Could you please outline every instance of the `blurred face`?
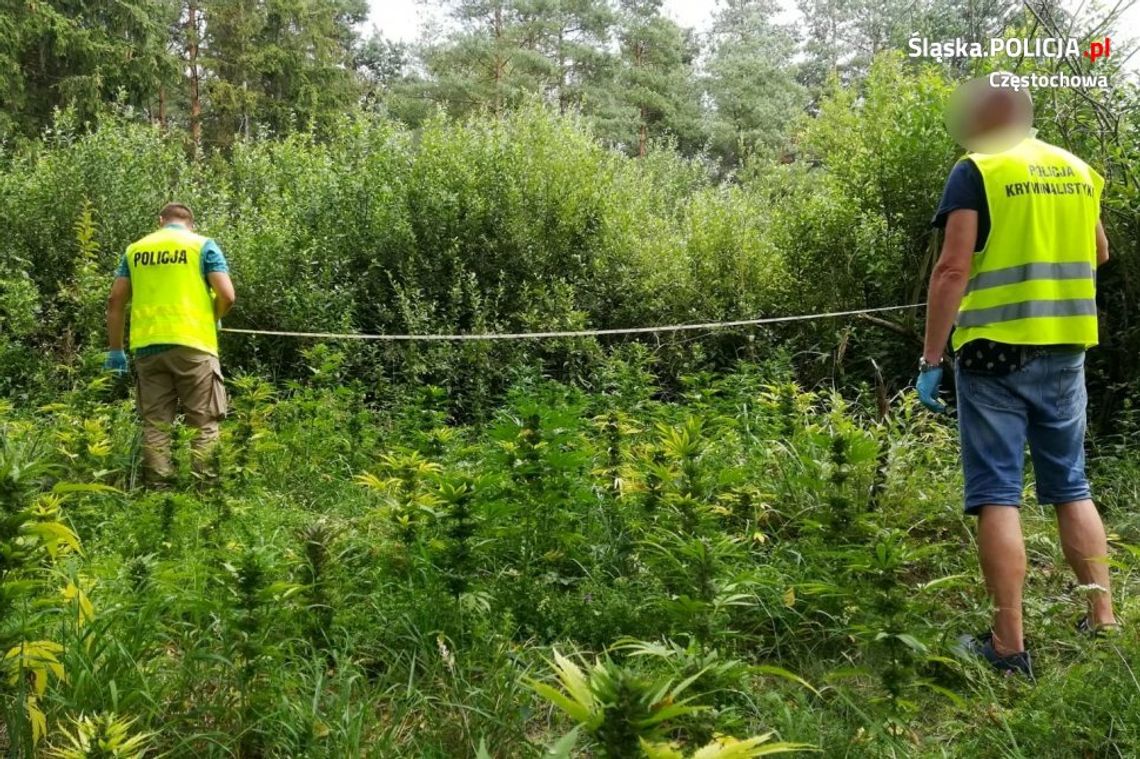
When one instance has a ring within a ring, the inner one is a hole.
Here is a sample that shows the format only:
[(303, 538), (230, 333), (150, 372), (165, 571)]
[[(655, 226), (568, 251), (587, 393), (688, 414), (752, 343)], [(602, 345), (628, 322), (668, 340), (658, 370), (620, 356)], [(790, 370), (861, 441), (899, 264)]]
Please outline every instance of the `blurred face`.
[(983, 138), (988, 134), (1014, 126), (1017, 122), (1017, 110), (1012, 97), (1005, 91), (998, 90), (983, 94), (976, 106), (968, 122), (967, 131), (971, 138)]
[(1023, 140), (1029, 133), (1033, 120), (1032, 102), (1027, 93), (991, 86), (988, 79), (970, 81), (958, 89), (952, 96), (946, 112), (946, 123), (951, 136), (961, 145), (972, 152), (995, 153), (1009, 149)]

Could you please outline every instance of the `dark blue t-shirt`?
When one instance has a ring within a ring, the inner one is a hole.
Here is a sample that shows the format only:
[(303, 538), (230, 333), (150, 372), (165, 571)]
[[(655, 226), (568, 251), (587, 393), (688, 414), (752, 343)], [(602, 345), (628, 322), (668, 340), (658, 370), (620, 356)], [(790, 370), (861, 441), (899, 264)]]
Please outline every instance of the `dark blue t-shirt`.
[(991, 226), (984, 184), (981, 174), (976, 165), (967, 158), (959, 161), (952, 170), (946, 183), (938, 209), (932, 221), (932, 226), (941, 229), (945, 228), (947, 217), (951, 211), (962, 209), (974, 210), (978, 212), (978, 221), (977, 238), (974, 249), (977, 253), (984, 248)]

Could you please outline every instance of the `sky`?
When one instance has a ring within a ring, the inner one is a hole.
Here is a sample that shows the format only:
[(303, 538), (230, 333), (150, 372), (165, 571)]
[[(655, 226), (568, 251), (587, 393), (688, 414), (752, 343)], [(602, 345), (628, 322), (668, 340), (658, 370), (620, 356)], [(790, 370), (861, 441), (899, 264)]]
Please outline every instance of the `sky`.
[[(422, 0), (369, 0), (371, 10), (369, 23), (390, 38), (410, 42), (417, 40), (421, 29), (430, 18), (426, 14), (431, 13), (424, 6)], [(707, 28), (716, 3), (705, 0), (665, 0), (666, 13), (682, 25), (702, 31)], [(1134, 2), (1121, 18), (1120, 28), (1129, 30), (1140, 29), (1140, 2)], [(795, 0), (780, 0), (780, 6), (786, 9), (779, 20), (786, 23), (795, 19)], [(1133, 70), (1140, 66), (1140, 54), (1129, 59), (1129, 68)], [(1062, 0), (1066, 4), (1085, 6), (1088, 0)], [(1116, 49), (1114, 55), (1123, 51)]]
[[(370, 22), (388, 37), (409, 42), (416, 40), (425, 20), (425, 12), (421, 0), (368, 0), (371, 8)], [(702, 29), (706, 26), (713, 10), (714, 3), (703, 0), (665, 0), (667, 14), (682, 25)], [(795, 3), (788, 0), (784, 4), (791, 6)]]

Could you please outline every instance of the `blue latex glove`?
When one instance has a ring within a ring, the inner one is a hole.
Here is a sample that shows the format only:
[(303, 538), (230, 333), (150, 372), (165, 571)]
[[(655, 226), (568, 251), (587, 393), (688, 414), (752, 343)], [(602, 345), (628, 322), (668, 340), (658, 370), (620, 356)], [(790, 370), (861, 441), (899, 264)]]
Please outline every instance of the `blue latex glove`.
[(930, 410), (936, 413), (945, 413), (947, 409), (946, 405), (940, 401), (938, 397), (943, 375), (943, 370), (940, 366), (920, 373), (916, 383), (919, 398), (922, 404)]
[(103, 367), (104, 371), (117, 375), (125, 375), (128, 371), (128, 361), (126, 353), (122, 350), (108, 350)]

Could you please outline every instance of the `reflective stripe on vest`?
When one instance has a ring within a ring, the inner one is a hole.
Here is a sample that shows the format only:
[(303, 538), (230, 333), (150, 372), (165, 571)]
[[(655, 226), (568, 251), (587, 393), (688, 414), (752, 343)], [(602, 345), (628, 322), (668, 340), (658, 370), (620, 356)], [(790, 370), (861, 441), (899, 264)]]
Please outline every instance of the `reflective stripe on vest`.
[(186, 346), (217, 355), (217, 337), (213, 295), (202, 274), (201, 251), (207, 239), (180, 227), (166, 227), (130, 245), (126, 254), (132, 287), (130, 333), (130, 344), (132, 351), (151, 345), (168, 344)]
[(1033, 263), (980, 273), (973, 278), (968, 285), (967, 292), (1038, 280), (1090, 279), (1095, 277), (1095, 271), (1092, 265), (1086, 262), (1074, 263)]
[(1097, 312), (1095, 299), (1075, 299), (1073, 300), (1054, 300), (1028, 301), (968, 311), (961, 314), (958, 325), (963, 328), (974, 327), (1019, 320), (1048, 317), (1095, 316)]
[(956, 349), (977, 338), (1018, 345), (1078, 344), (1090, 347), (1098, 342), (1095, 296), (1096, 230), (1103, 179), (1084, 162), (1064, 150), (1031, 138), (1000, 154), (971, 154), (968, 158), (974, 162), (983, 178), (992, 227), (983, 250), (974, 256), (969, 284), (959, 314), (953, 342)]

